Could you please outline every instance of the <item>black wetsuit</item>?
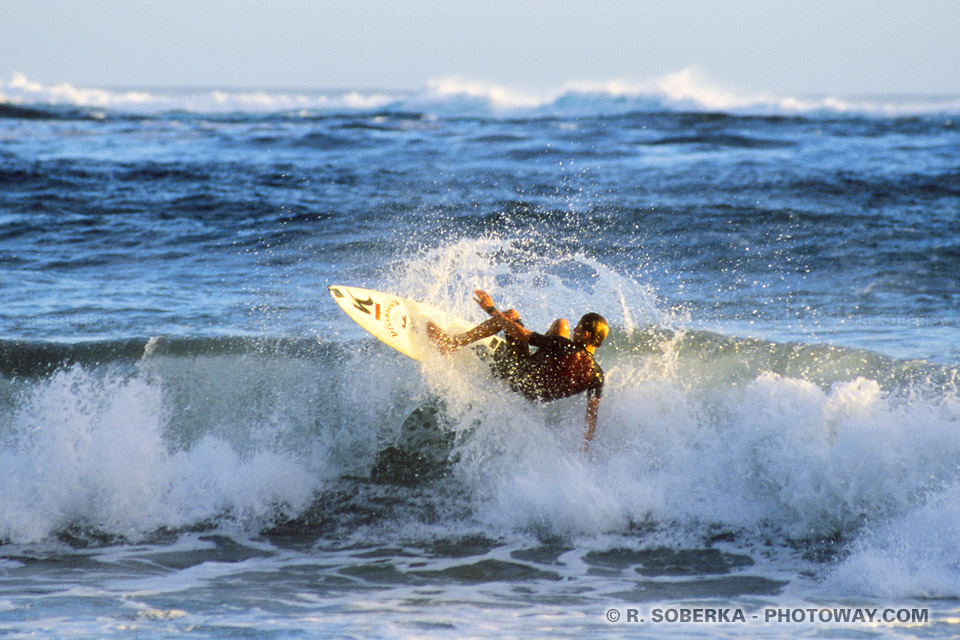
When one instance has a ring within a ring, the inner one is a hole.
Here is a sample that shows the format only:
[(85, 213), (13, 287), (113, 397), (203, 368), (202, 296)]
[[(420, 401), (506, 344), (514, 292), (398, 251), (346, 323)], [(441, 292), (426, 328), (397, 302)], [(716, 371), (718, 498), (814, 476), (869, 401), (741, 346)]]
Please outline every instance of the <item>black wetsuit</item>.
[[(586, 349), (561, 336), (548, 336), (532, 332), (528, 345), (507, 336), (495, 352), (492, 365), (495, 374), (508, 381), (513, 389), (522, 393), (528, 398), (545, 401), (563, 398), (587, 391), (589, 396), (600, 397), (604, 381), (603, 371)], [(536, 347), (537, 351), (531, 354), (528, 346)]]
[(530, 356), (530, 350), (528, 345), (513, 338), (505, 334), (496, 346), (490, 366), (496, 376), (509, 381), (520, 373), (520, 369)]

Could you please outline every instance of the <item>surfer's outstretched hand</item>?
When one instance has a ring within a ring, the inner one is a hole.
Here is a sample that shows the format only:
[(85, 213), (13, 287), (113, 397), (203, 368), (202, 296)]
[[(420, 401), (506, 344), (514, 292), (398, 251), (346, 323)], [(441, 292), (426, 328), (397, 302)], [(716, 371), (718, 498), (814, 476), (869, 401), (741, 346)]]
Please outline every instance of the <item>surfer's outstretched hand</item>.
[(495, 307), (491, 296), (483, 290), (477, 289), (475, 292), (475, 297), (474, 299), (481, 308), (490, 313), (490, 309)]

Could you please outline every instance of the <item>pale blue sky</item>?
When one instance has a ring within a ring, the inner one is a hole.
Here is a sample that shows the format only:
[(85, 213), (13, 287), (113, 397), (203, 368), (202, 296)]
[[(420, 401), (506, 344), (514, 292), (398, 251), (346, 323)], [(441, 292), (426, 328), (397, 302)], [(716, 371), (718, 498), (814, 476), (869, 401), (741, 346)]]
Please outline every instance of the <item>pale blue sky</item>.
[(710, 81), (731, 89), (789, 94), (857, 94), (874, 93), (960, 94), (960, 2), (921, 0), (792, 0), (569, 1), (565, 0), (452, 1), (274, 0), (0, 0), (0, 79), (8, 80), (16, 71), (44, 85), (63, 82), (92, 87), (159, 86), (419, 89), (432, 79), (454, 76), (524, 89), (547, 89), (574, 80), (609, 80), (644, 81), (694, 66)]

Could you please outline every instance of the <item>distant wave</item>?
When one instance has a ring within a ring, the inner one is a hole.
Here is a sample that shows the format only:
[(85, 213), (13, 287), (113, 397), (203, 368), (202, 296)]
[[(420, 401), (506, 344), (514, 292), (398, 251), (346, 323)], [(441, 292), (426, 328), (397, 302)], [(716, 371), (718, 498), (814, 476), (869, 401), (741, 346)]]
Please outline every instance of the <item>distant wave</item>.
[(713, 84), (693, 67), (647, 81), (573, 81), (546, 91), (527, 91), (490, 82), (451, 77), (432, 80), (420, 91), (275, 90), (179, 89), (121, 90), (81, 87), (66, 83), (45, 86), (17, 72), (7, 81), (0, 80), (0, 118), (54, 118), (99, 117), (117, 113), (150, 116), (174, 112), (209, 114), (261, 114), (280, 113), (306, 117), (336, 113), (416, 112), (442, 117), (530, 117), (612, 115), (640, 112), (717, 112), (738, 115), (782, 116), (807, 115), (848, 115), (874, 117), (899, 117), (960, 114), (960, 96), (816, 97), (782, 96), (768, 93), (744, 94)]
[[(29, 104), (34, 112), (40, 107), (68, 107), (143, 115), (177, 112), (200, 113), (262, 113), (300, 111), (310, 112), (323, 111), (327, 112), (372, 111), (383, 109), (402, 100), (401, 95), (377, 92), (343, 91), (326, 92), (261, 90), (187, 89), (116, 90), (79, 87), (66, 83), (47, 85), (31, 81), (22, 74), (16, 72), (8, 82), (0, 81), (0, 106), (24, 108)], [(58, 117), (58, 111), (46, 111), (48, 117)]]

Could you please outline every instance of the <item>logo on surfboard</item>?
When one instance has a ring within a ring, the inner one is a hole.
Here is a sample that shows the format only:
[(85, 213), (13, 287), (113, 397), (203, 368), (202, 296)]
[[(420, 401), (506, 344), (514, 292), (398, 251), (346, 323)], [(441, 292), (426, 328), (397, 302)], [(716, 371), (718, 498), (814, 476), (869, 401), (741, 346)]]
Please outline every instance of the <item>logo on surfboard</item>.
[[(381, 303), (375, 302), (371, 295), (364, 300), (354, 295), (349, 289), (344, 289), (352, 301), (352, 306), (362, 313), (373, 316), (376, 321), (381, 321), (391, 337), (395, 338), (399, 336), (399, 330), (408, 330), (409, 319), (407, 314), (403, 312), (401, 300), (394, 298), (387, 303), (385, 308), (381, 311)], [(345, 297), (339, 289), (331, 287), (331, 291), (335, 297)]]
[[(395, 328), (394, 323), (395, 321), (393, 315), (394, 310), (398, 309), (401, 304), (399, 300), (393, 299), (388, 304), (385, 310), (384, 317), (384, 324), (392, 337), (398, 337), (398, 332)], [(406, 330), (408, 321), (407, 314), (404, 313), (399, 316), (399, 327), (404, 330)]]
[(369, 315), (371, 312), (368, 307), (373, 306), (374, 304), (373, 298), (369, 296), (367, 300), (361, 300), (356, 297), (350, 292), (348, 290), (348, 293), (353, 301), (353, 306), (360, 311)]

